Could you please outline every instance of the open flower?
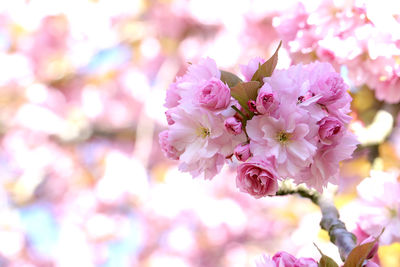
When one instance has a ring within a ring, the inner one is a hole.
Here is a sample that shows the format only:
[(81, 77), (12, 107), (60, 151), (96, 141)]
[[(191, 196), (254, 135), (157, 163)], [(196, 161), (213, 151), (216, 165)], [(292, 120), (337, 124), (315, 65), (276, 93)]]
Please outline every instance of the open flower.
[[(206, 111), (200, 108), (189, 110), (182, 109), (178, 107), (172, 110), (170, 114), (172, 119), (175, 123), (169, 126), (168, 138), (169, 144), (181, 153), (179, 159), (181, 163), (181, 168), (191, 172), (194, 166), (198, 167), (200, 171), (206, 169), (220, 170), (223, 163), (221, 163), (220, 156), (216, 156), (217, 154), (225, 157), (232, 154), (236, 145), (244, 141), (241, 135), (232, 137), (225, 129), (224, 122), (224, 118), (221, 114), (217, 115)], [(217, 164), (222, 164), (221, 166), (209, 166), (210, 162)], [(192, 172), (193, 174), (202, 172)]]
[(278, 176), (276, 172), (275, 159), (273, 156), (268, 158), (252, 158), (251, 161), (243, 163), (238, 167), (237, 171), (236, 184), (240, 191), (248, 193), (256, 198), (263, 197), (269, 195), (274, 195), (278, 189)]
[(310, 132), (310, 127), (317, 127), (303, 122), (303, 114), (295, 112), (288, 112), (287, 116), (282, 116), (278, 119), (266, 115), (256, 116), (247, 123), (247, 132), (250, 139), (250, 146), (252, 153), (256, 156), (268, 156), (273, 155), (276, 159), (278, 168), (278, 172), (282, 175), (295, 176), (301, 169), (312, 162), (312, 158), (316, 150), (315, 142), (307, 136)]

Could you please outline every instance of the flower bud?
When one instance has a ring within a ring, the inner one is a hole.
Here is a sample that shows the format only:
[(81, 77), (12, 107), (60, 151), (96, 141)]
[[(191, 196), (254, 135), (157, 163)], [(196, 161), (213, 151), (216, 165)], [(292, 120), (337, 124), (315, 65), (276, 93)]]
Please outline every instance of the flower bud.
[(325, 144), (329, 145), (336, 141), (341, 137), (343, 136), (344, 132), (344, 130), (343, 123), (337, 119), (333, 117), (329, 116), (324, 118), (317, 123), (320, 127), (318, 133), (321, 141)]
[(272, 259), (273, 259), (277, 266), (294, 266), (295, 263), (297, 259), (292, 255), (286, 252), (282, 251), (275, 254)]
[(256, 101), (252, 100), (249, 100), (247, 103), (248, 107), (250, 111), (256, 114), (258, 114), (257, 108), (256, 105)]
[(274, 156), (266, 159), (256, 158), (252, 158), (252, 160), (246, 162), (239, 165), (237, 171), (236, 184), (240, 191), (245, 192), (251, 195), (256, 198), (260, 198), (269, 195), (275, 195), (278, 188), (278, 179), (279, 177), (276, 171), (276, 165)]
[[(367, 256), (367, 259), (369, 259), (373, 258), (376, 253), (377, 253), (379, 245), (376, 241), (373, 247)], [(376, 239), (372, 236), (369, 236), (369, 237), (362, 241), (360, 244), (361, 245), (371, 242), (372, 242)]]
[(242, 133), (242, 123), (234, 117), (228, 117), (230, 118), (226, 119), (224, 124), (227, 131), (232, 134), (234, 135), (238, 135)]
[(245, 143), (237, 145), (235, 149), (234, 150), (234, 154), (239, 161), (246, 161), (251, 155), (250, 149), (250, 145), (248, 143)]
[(278, 102), (276, 101), (276, 97), (270, 85), (266, 83), (263, 87), (260, 88), (256, 101), (256, 108), (259, 113), (264, 114), (271, 114), (275, 112), (278, 107)]
[(219, 110), (227, 108), (229, 104), (231, 99), (230, 90), (228, 86), (220, 80), (216, 78), (212, 78), (205, 83), (202, 87), (200, 87), (197, 93), (196, 98), (197, 103), (201, 106), (213, 111)]

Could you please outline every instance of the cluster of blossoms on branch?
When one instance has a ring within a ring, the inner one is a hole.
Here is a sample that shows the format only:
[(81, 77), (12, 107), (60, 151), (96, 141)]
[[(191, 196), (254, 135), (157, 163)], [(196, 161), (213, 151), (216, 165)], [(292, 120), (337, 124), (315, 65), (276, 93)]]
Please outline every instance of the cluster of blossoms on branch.
[(281, 17), (276, 20), (276, 28), (280, 36), (284, 41), (292, 59), (296, 62), (312, 61), (316, 59), (329, 62), (337, 66), (347, 66), (349, 77), (353, 82), (355, 86), (365, 85), (374, 90), (378, 99), (391, 103), (396, 103), (400, 101), (400, 93), (398, 89), (400, 85), (400, 20), (399, 11), (400, 5), (398, 1), (386, 1), (384, 5), (377, 1), (361, 0), (357, 1), (310, 1), (302, 3), (298, 3), (289, 10)]
[(179, 169), (189, 172), (195, 177), (201, 174), (207, 179), (214, 177), (221, 169), (225, 162), (239, 161), (236, 182), (239, 189), (258, 198), (277, 193), (279, 180), (290, 178), (297, 184), (305, 183), (309, 186), (320, 191), (329, 182), (335, 183), (338, 175), (340, 161), (350, 158), (357, 145), (354, 135), (346, 129), (351, 118), (349, 114), (351, 98), (347, 91), (348, 86), (330, 64), (317, 62), (307, 65), (296, 65), (284, 70), (275, 70), (278, 49), (268, 61), (256, 58), (240, 68), (245, 81), (234, 74), (219, 70), (215, 62), (209, 58), (201, 60), (198, 64), (191, 65), (185, 75), (177, 78), (167, 91), (166, 104), (166, 115), (169, 129), (160, 133), (160, 144), (167, 157), (180, 161)]

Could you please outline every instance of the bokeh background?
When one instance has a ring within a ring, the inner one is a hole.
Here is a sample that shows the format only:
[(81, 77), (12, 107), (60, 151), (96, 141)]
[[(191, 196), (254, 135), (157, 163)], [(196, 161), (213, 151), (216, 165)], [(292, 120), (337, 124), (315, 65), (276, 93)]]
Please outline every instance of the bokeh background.
[[(357, 223), (357, 210), (350, 204), (357, 199), (356, 185), (369, 174), (370, 169), (385, 170), (400, 167), (400, 132), (397, 128), (398, 115), (400, 39), (400, 8), (395, 1), (380, 1), (379, 13), (372, 1), (314, 1), (314, 6), (299, 7), (296, 1), (224, 0), (0, 0), (0, 266), (15, 267), (46, 266), (119, 267), (254, 266), (255, 260), (263, 253), (273, 254), (283, 249), (297, 256), (320, 258), (314, 243), (326, 254), (339, 261), (336, 247), (329, 243), (327, 234), (319, 229), (320, 212), (309, 201), (295, 196), (255, 199), (235, 189), (235, 166), (227, 167), (211, 181), (195, 179), (177, 170), (177, 163), (164, 158), (158, 143), (158, 133), (166, 127), (164, 102), (166, 89), (176, 76), (184, 74), (189, 62), (196, 62), (203, 57), (213, 57), (220, 68), (238, 73), (239, 67), (258, 55), (268, 59), (282, 39), (285, 46), (280, 50), (278, 68), (284, 68), (293, 63), (321, 60), (331, 62), (350, 85), (353, 98), (353, 120), (351, 127), (362, 143), (353, 160), (342, 163), (341, 180), (335, 202), (343, 211), (343, 219), (351, 230)], [(400, 243), (380, 247), (379, 255), (383, 267), (400, 266)]]

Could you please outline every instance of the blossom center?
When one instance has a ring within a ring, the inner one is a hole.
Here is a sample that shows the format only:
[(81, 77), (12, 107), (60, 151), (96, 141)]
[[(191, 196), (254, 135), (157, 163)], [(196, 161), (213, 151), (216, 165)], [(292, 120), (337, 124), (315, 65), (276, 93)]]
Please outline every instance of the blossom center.
[(197, 136), (199, 136), (204, 139), (205, 138), (209, 136), (210, 134), (210, 130), (207, 128), (203, 126), (199, 126), (201, 127), (198, 127), (196, 132), (197, 134)]
[(284, 131), (280, 131), (277, 135), (276, 138), (278, 142), (285, 145), (286, 144), (290, 141), (291, 134), (288, 133)]
[(388, 208), (389, 212), (391, 218), (396, 218), (397, 216), (397, 211), (393, 208)]

